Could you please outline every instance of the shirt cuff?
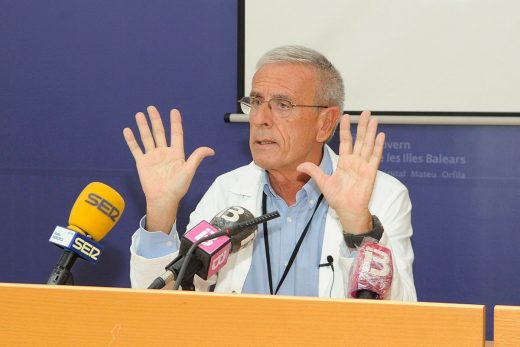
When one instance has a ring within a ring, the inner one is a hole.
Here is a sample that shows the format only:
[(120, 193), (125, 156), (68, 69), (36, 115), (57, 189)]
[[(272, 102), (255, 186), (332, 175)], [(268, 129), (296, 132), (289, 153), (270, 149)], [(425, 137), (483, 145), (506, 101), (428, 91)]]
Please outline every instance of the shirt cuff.
[(143, 216), (139, 224), (139, 228), (136, 233), (135, 242), (135, 252), (140, 256), (151, 259), (161, 257), (176, 252), (179, 247), (179, 240), (176, 228), (176, 223), (173, 225), (169, 235), (168, 235), (161, 231), (148, 231), (145, 229), (146, 221), (146, 216)]

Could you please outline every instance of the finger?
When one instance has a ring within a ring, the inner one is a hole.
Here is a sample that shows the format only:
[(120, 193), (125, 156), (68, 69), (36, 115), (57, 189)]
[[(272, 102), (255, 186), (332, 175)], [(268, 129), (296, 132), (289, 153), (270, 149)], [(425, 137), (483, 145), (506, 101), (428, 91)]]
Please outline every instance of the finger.
[(340, 157), (348, 155), (352, 153), (352, 136), (350, 126), (350, 117), (347, 113), (346, 115), (342, 116), (340, 124), (340, 136), (339, 153)]
[(361, 157), (368, 161), (371, 157), (374, 149), (374, 144), (377, 132), (377, 128), (378, 122), (376, 118), (371, 118), (368, 125), (364, 140), (363, 146), (361, 150)]
[(171, 134), (171, 141), (170, 139), (171, 147), (175, 150), (175, 157), (185, 159), (184, 147), (183, 132), (182, 121), (180, 113), (177, 109), (172, 109), (170, 112)]
[(328, 176), (316, 165), (314, 163), (306, 162), (301, 164), (297, 167), (297, 171), (304, 173), (308, 175), (313, 179), (314, 179), (321, 191), (323, 191), (322, 187), (324, 186), (325, 181)]
[(137, 142), (133, 133), (131, 129), (126, 127), (123, 131), (123, 135), (131, 153), (136, 161), (143, 155), (143, 153)]
[(203, 159), (209, 156), (213, 156), (215, 154), (214, 150), (208, 147), (199, 147), (192, 153), (186, 162), (187, 165), (190, 171), (194, 173), (200, 165)]
[(155, 148), (155, 143), (150, 131), (150, 130), (146, 117), (143, 112), (138, 112), (135, 117), (138, 128), (145, 151), (146, 152), (148, 152)]
[(370, 115), (370, 111), (363, 111), (360, 116), (358, 123), (356, 135), (356, 139), (354, 144), (353, 153), (357, 155), (360, 155), (361, 153), (367, 128)]
[(152, 127), (153, 136), (155, 143), (157, 147), (166, 147), (167, 145), (165, 136), (165, 132), (161, 118), (159, 113), (157, 109), (153, 106), (149, 106), (147, 109), (150, 119)]
[(375, 142), (374, 149), (369, 161), (369, 165), (376, 169), (379, 167), (383, 153), (385, 137), (385, 134), (381, 132), (377, 136), (375, 140)]

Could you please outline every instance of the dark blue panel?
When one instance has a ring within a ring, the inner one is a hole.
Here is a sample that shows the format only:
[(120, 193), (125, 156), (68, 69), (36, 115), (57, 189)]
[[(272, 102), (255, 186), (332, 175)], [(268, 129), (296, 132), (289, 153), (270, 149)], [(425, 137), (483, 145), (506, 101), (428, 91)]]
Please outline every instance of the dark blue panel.
[[(520, 305), (520, 298), (517, 293), (520, 285), (520, 271), (515, 268), (520, 262), (517, 246), (520, 241), (520, 215), (517, 210), (520, 200), (520, 131), (520, 127), (464, 126), (385, 126), (388, 147), (385, 152), (385, 160), (382, 165), (383, 170), (395, 174), (408, 187), (413, 204), (412, 216), (414, 231), (413, 244), (415, 255), (414, 272), (419, 301), (483, 304), (487, 305), (487, 338), (492, 339), (493, 306), (497, 304)], [(410, 161), (414, 156), (416, 163)]]
[(196, 182), (181, 205), (178, 225), (182, 231), (187, 221), (188, 215), (216, 175), (249, 160), (246, 125), (231, 127), (223, 123), (223, 114), (236, 109), (236, 1), (123, 1), (55, 1), (51, 3), (28, 1), (3, 1), (0, 13), (0, 77), (0, 149), (0, 185), (1, 189), (0, 212), (4, 231), (0, 237), (0, 281), (45, 283), (60, 254), (59, 249), (47, 242), (56, 224), (66, 225), (72, 203), (85, 185), (92, 181), (102, 181), (112, 186), (122, 194), (128, 205), (120, 223), (102, 242), (105, 247), (103, 258), (96, 266), (79, 261), (73, 268), (77, 283), (86, 285), (129, 286), (128, 271), (130, 237), (144, 211), (144, 200), (133, 161), (122, 136), (122, 128), (134, 125), (135, 112), (144, 110), (150, 104), (156, 104), (167, 121), (170, 107), (180, 108), (184, 117), (187, 153), (204, 144), (213, 147), (219, 155), (204, 162), (196, 176)]

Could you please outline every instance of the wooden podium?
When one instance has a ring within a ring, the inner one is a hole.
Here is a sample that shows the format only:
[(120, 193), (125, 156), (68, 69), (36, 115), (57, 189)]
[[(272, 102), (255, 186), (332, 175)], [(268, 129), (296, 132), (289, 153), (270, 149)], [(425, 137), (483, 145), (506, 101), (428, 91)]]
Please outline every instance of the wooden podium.
[(496, 305), (494, 308), (494, 346), (520, 346), (520, 306), (508, 306)]
[(162, 345), (225, 346), (285, 345), (296, 346), (417, 346), (483, 346), (485, 338), (485, 313), (483, 305), (438, 304), (434, 303), (406, 303), (386, 301), (352, 300), (203, 293), (84, 287), (8, 284), (0, 284), (0, 345), (55, 346), (158, 346)]

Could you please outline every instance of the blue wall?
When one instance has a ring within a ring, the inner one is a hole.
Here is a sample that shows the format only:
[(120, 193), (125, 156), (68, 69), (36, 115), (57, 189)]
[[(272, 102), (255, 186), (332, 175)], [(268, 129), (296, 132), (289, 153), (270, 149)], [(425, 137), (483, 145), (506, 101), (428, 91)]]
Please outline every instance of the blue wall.
[[(128, 287), (130, 238), (144, 212), (144, 200), (132, 158), (122, 137), (122, 128), (134, 125), (134, 114), (150, 104), (157, 105), (166, 120), (170, 108), (179, 107), (184, 117), (187, 153), (202, 145), (213, 147), (218, 155), (204, 161), (181, 208), (178, 225), (183, 230), (189, 214), (215, 176), (249, 161), (247, 124), (225, 124), (222, 115), (236, 110), (236, 55), (237, 33), (236, 1), (56, 1), (46, 4), (34, 1), (3, 1), (0, 16), (0, 207), (3, 230), (0, 234), (0, 282), (45, 283), (60, 254), (60, 250), (47, 242), (56, 224), (66, 226), (70, 209), (80, 191), (91, 181), (102, 181), (119, 190), (128, 204), (120, 223), (104, 238), (105, 254), (96, 266), (79, 261), (73, 270), (77, 284)], [(488, 304), (488, 322), (492, 317), (492, 304), (519, 304), (520, 275), (516, 267), (520, 262), (518, 251), (520, 216), (518, 209), (520, 192), (519, 129), (515, 127), (384, 126), (389, 142), (382, 168), (397, 175), (408, 186), (414, 207), (413, 213), (416, 284), (420, 301)], [(426, 163), (426, 155), (460, 158), (453, 164)], [(437, 178), (412, 177), (412, 171), (435, 173)], [(408, 153), (424, 159), (422, 163), (405, 163)], [(443, 177), (443, 172), (452, 173), (450, 178)]]
[(382, 169), (395, 175), (408, 187), (413, 204), (412, 219), (414, 234), (412, 241), (415, 253), (414, 274), (419, 301), (485, 304), (487, 308), (487, 325), (488, 339), (492, 338), (493, 307), (497, 304), (520, 305), (518, 290), (520, 283), (520, 255), (517, 250), (520, 239), (520, 216), (518, 209), (520, 198), (520, 166), (519, 161), (520, 127), (481, 126), (387, 126), (383, 127), (389, 138), (386, 143), (394, 143), (385, 150)]
[(213, 147), (219, 155), (203, 162), (191, 190), (181, 206), (179, 221), (181, 228), (186, 225), (189, 213), (216, 175), (250, 160), (247, 144), (247, 124), (224, 125), (223, 114), (236, 109), (236, 1), (115, 1), (60, 1), (48, 2), (26, 1), (4, 1), (0, 13), (0, 114), (0, 202), (3, 231), (0, 235), (0, 282), (45, 283), (60, 254), (60, 250), (47, 242), (56, 225), (66, 225), (71, 207), (79, 193), (89, 182), (98, 180), (109, 184), (122, 194), (128, 204), (120, 223), (104, 238), (105, 253), (96, 266), (79, 261), (74, 268), (76, 284), (129, 287), (128, 270), (130, 237), (144, 211), (144, 200), (132, 157), (122, 136), (122, 129), (127, 126), (135, 128), (134, 114), (152, 104), (157, 105), (167, 121), (170, 107), (179, 107), (184, 117), (187, 153), (202, 145)]

